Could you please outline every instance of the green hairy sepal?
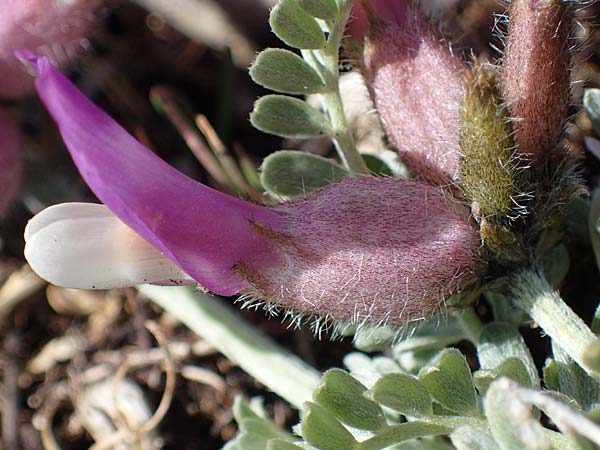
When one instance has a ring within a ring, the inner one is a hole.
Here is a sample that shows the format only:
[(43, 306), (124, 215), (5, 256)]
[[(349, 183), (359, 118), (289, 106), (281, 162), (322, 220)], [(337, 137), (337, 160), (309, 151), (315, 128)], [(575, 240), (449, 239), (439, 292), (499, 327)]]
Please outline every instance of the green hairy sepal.
[(504, 223), (506, 218), (513, 212), (515, 205), (517, 166), (515, 159), (514, 143), (511, 136), (512, 130), (495, 85), (494, 74), (478, 66), (469, 76), (464, 104), (461, 113), (460, 138), (459, 142), (461, 155), (460, 174), (463, 188), (467, 197), (472, 203), (474, 214), (478, 220), (484, 219), (496, 223)]
[(481, 66), (476, 66), (468, 76), (465, 99), (461, 112), (459, 141), (461, 158), (460, 165), (460, 174), (463, 190), (472, 207), (473, 216), (479, 222), (482, 241), (493, 253), (500, 254), (510, 260), (520, 259), (519, 243), (510, 228), (511, 222), (521, 214), (524, 208), (516, 202), (520, 196), (517, 181), (520, 174), (519, 160), (512, 137), (512, 127), (496, 86), (495, 74)]

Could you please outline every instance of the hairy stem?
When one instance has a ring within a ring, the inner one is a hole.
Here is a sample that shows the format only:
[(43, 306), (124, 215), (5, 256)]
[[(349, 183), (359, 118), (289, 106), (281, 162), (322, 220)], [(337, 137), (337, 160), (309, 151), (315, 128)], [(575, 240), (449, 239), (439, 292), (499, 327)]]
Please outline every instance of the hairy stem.
[(456, 314), (460, 324), (468, 340), (475, 344), (479, 342), (480, 335), (483, 329), (483, 325), (481, 321), (477, 315), (472, 307), (467, 307)]
[(321, 374), (294, 355), (276, 344), (267, 336), (248, 324), (237, 314), (215, 297), (195, 291), (186, 287), (164, 287), (144, 285), (138, 288), (140, 292), (196, 333), (234, 362), (255, 379), (300, 410), (304, 403), (312, 398), (312, 394), (321, 380)]
[(322, 95), (325, 107), (329, 117), (336, 149), (345, 167), (353, 174), (369, 174), (369, 170), (357, 149), (347, 121), (339, 88), (339, 50), (352, 5), (352, 1), (343, 1), (339, 4), (340, 11), (336, 20), (326, 25), (329, 36), (326, 48), (322, 50), (308, 51), (303, 51), (304, 58), (316, 70), (321, 74), (326, 86), (325, 91)]
[(529, 270), (518, 272), (512, 276), (512, 282), (511, 291), (515, 304), (526, 311), (534, 321), (538, 323), (547, 335), (551, 337), (557, 344), (593, 378), (600, 381), (600, 375), (587, 364), (584, 357), (586, 350), (598, 339), (583, 320), (572, 311), (548, 283), (541, 270)]

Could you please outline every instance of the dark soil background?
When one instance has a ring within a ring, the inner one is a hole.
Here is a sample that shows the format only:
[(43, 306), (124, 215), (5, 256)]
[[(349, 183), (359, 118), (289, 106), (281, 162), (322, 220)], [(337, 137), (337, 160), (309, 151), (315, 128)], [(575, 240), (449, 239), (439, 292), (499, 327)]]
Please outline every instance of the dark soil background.
[[(176, 358), (178, 373), (174, 397), (167, 414), (154, 432), (163, 440), (165, 449), (217, 449), (234, 436), (237, 429), (230, 409), (236, 395), (263, 397), (267, 409), (278, 425), (288, 427), (298, 422), (297, 412), (260, 386), (232, 363), (159, 309), (143, 301), (134, 289), (93, 293), (49, 287), (30, 273), (23, 260), (23, 229), (28, 219), (43, 207), (65, 201), (95, 201), (72, 164), (54, 126), (36, 97), (27, 100), (3, 105), (16, 117), (25, 140), (23, 155), (26, 165), (26, 176), (20, 197), (0, 226), (0, 364), (1, 385), (0, 396), (0, 450), (83, 449), (95, 444), (74, 408), (81, 400), (80, 381), (110, 367), (115, 372), (126, 356), (139, 351), (147, 358), (127, 372), (127, 378), (139, 386), (152, 411), (158, 406), (164, 390), (164, 375), (160, 362), (149, 355), (159, 346), (143, 324), (148, 320), (156, 321), (168, 342), (181, 344), (181, 355)], [(267, 27), (268, 9), (266, 0), (224, 0), (217, 2), (240, 39), (228, 50), (232, 35), (217, 25), (212, 45), (197, 38), (193, 41), (159, 17), (131, 2), (107, 1), (97, 12), (97, 24), (88, 46), (70, 68), (70, 74), (82, 90), (141, 140), (178, 169), (209, 185), (215, 185), (169, 120), (152, 106), (148, 96), (154, 86), (169, 86), (177, 92), (191, 114), (204, 113), (227, 147), (241, 146), (258, 167), (263, 156), (284, 146), (279, 139), (253, 130), (247, 119), (255, 99), (266, 92), (251, 82), (246, 69), (255, 51), (268, 46), (281, 46)], [(352, 349), (351, 341), (319, 341), (308, 328), (296, 332), (274, 320), (268, 320), (262, 312), (242, 311), (245, 318), (320, 370), (342, 365), (342, 357)], [(504, 10), (493, 1), (461, 0), (439, 26), (457, 43), (458, 50), (473, 48), (478, 55), (494, 55), (489, 42), (499, 43), (491, 34), (492, 12)], [(562, 292), (571, 305), (586, 318), (591, 318), (600, 293), (597, 269), (588, 244), (572, 242), (573, 266)], [(573, 77), (586, 81), (574, 86), (574, 98), (580, 99), (583, 87), (600, 85), (598, 23), (598, 7), (588, 6), (579, 13), (583, 30)], [(573, 107), (574, 124), (567, 136), (585, 161), (585, 173), (591, 188), (596, 184), (600, 162), (583, 150), (582, 137), (592, 135), (591, 125), (576, 103)], [(534, 327), (524, 332), (535, 351), (536, 362), (542, 364), (548, 351), (547, 344)], [(204, 370), (186, 378), (182, 369), (193, 365)], [(212, 26), (199, 17), (198, 27)], [(287, 149), (301, 143), (285, 143)], [(479, 311), (485, 315), (483, 303)]]

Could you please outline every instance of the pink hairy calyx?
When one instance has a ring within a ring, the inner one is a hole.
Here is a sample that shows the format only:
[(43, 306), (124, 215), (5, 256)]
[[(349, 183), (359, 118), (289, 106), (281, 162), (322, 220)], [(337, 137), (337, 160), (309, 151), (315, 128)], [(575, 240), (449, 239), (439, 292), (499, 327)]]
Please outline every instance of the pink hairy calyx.
[(501, 91), (514, 121), (515, 137), (518, 149), (521, 154), (534, 160), (542, 154), (551, 150), (556, 145), (565, 124), (570, 100), (570, 55), (568, 44), (571, 17), (569, 13), (570, 7), (561, 0), (512, 0), (510, 8), (510, 20), (507, 44), (501, 70)]
[(305, 313), (353, 321), (399, 324), (429, 316), (442, 305), (444, 299), (469, 285), (474, 279), (482, 266), (479, 250), (479, 235), (470, 222), (468, 208), (448, 198), (442, 190), (419, 182), (384, 178), (347, 179), (301, 200), (272, 207), (285, 218), (285, 225), (258, 231), (277, 247), (281, 257), (277, 265), (257, 267), (241, 264), (237, 268), (253, 287), (245, 293), (273, 304)]
[(423, 18), (413, 14), (408, 15), (404, 23), (398, 25), (380, 21), (372, 24), (363, 58), (363, 72), (390, 142), (399, 152), (402, 159), (416, 178), (440, 185), (444, 185), (457, 178), (459, 162), (459, 112), (464, 96), (464, 72), (467, 66), (450, 51), (448, 44), (441, 41), (431, 26)]

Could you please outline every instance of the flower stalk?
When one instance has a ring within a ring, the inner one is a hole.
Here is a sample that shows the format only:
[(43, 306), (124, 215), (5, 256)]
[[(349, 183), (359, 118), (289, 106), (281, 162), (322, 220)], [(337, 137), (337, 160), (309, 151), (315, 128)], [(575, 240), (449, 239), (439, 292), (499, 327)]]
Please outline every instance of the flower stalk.
[(594, 379), (600, 382), (600, 374), (594, 371), (586, 361), (585, 355), (586, 351), (598, 338), (585, 323), (562, 299), (550, 286), (540, 271), (528, 269), (517, 273), (512, 276), (511, 294), (516, 305), (526, 311), (530, 316), (544, 331), (557, 344)]

